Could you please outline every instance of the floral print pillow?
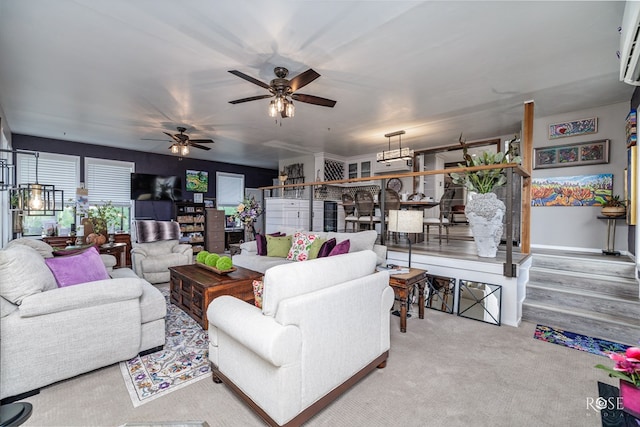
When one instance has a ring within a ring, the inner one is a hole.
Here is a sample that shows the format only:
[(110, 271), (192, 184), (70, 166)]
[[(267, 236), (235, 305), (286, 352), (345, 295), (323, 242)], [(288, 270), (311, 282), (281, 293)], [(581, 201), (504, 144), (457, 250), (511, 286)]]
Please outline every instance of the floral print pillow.
[(292, 245), (289, 251), (286, 259), (294, 261), (304, 261), (309, 259), (309, 251), (313, 243), (319, 236), (315, 234), (307, 234), (300, 232), (296, 232), (292, 238)]
[(252, 284), (253, 288), (254, 296), (254, 303), (256, 307), (261, 308), (262, 308), (263, 283), (263, 280), (253, 280)]

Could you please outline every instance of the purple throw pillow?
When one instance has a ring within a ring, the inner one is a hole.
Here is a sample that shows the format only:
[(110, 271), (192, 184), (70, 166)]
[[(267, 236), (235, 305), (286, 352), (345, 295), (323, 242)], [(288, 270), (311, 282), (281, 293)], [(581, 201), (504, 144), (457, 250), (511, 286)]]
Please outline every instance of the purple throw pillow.
[(350, 246), (350, 240), (348, 239), (337, 244), (331, 251), (328, 256), (331, 256), (345, 254), (349, 252)]
[(329, 255), (336, 245), (336, 240), (335, 238), (331, 238), (323, 243), (318, 253), (317, 259), (318, 258), (320, 258), (329, 256)]
[(45, 259), (45, 262), (53, 274), (59, 287), (69, 286), (93, 281), (109, 279), (109, 275), (96, 247), (93, 246), (79, 254)]
[(285, 236), (285, 234), (281, 232), (276, 232), (274, 233), (268, 234), (269, 236), (276, 237)]
[(260, 256), (265, 256), (267, 253), (267, 247), (266, 236), (265, 236), (261, 234), (256, 234), (255, 239), (256, 239), (257, 253)]

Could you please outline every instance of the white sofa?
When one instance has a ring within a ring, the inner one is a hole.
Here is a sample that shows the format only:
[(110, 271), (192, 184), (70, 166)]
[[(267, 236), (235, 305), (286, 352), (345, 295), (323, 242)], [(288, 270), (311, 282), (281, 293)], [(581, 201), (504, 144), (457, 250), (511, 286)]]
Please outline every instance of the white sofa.
[(390, 346), (390, 312), (394, 299), (387, 272), (375, 272), (377, 255), (369, 249), (353, 253), (275, 266), (267, 270), (264, 277), (263, 304), (262, 309), (231, 296), (221, 296), (212, 301), (207, 310), (210, 343), (209, 352), (215, 382), (223, 381), (253, 408), (270, 425), (300, 425), (375, 368), (385, 366)]
[[(326, 232), (305, 232), (316, 234), (321, 238), (326, 239), (336, 238), (336, 244), (349, 238), (350, 242), (349, 253), (365, 250), (371, 250), (375, 252), (377, 257), (376, 264), (379, 265), (386, 262), (387, 251), (387, 247), (383, 245), (375, 244), (378, 235), (375, 230), (367, 230), (365, 231), (350, 233)], [(245, 242), (240, 245), (241, 253), (232, 257), (233, 264), (251, 270), (263, 273), (269, 268), (278, 265), (290, 263), (294, 262), (281, 257), (265, 256), (258, 255), (256, 241)], [(283, 232), (290, 235), (299, 230), (288, 229), (284, 229)]]
[(36, 391), (41, 387), (121, 361), (131, 359), (141, 352), (163, 346), (165, 342), (166, 303), (160, 291), (129, 269), (108, 270), (111, 279), (93, 281), (65, 287), (57, 287), (56, 280), (47, 266), (44, 257), (50, 257), (46, 243), (23, 242), (0, 249), (0, 395), (2, 399)]

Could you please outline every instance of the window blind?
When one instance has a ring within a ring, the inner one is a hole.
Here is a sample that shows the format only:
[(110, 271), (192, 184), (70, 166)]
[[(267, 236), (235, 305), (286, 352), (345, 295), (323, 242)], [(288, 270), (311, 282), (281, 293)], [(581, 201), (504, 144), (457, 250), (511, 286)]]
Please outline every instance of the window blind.
[[(71, 198), (75, 200), (76, 189), (79, 185), (80, 179), (80, 158), (76, 156), (63, 155), (48, 153), (39, 153), (39, 157), (37, 163), (37, 180), (39, 184), (54, 185), (56, 190), (63, 190), (63, 195), (65, 206)], [(36, 182), (36, 157), (33, 155), (17, 153), (17, 183), (23, 184)]]
[(220, 172), (216, 172), (216, 188), (217, 202), (218, 206), (236, 206), (244, 199), (244, 175)]
[(101, 205), (110, 200), (114, 206), (131, 206), (131, 174), (134, 170), (134, 163), (130, 162), (119, 161), (91, 158), (85, 158), (85, 186), (88, 190), (89, 203), (92, 205)]

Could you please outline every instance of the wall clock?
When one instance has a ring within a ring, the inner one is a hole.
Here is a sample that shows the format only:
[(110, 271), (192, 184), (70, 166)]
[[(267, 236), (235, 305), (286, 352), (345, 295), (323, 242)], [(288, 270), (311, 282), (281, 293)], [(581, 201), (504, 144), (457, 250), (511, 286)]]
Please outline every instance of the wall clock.
[(399, 193), (402, 189), (403, 183), (402, 185), (402, 181), (398, 178), (391, 178), (387, 183), (387, 188), (391, 189)]

